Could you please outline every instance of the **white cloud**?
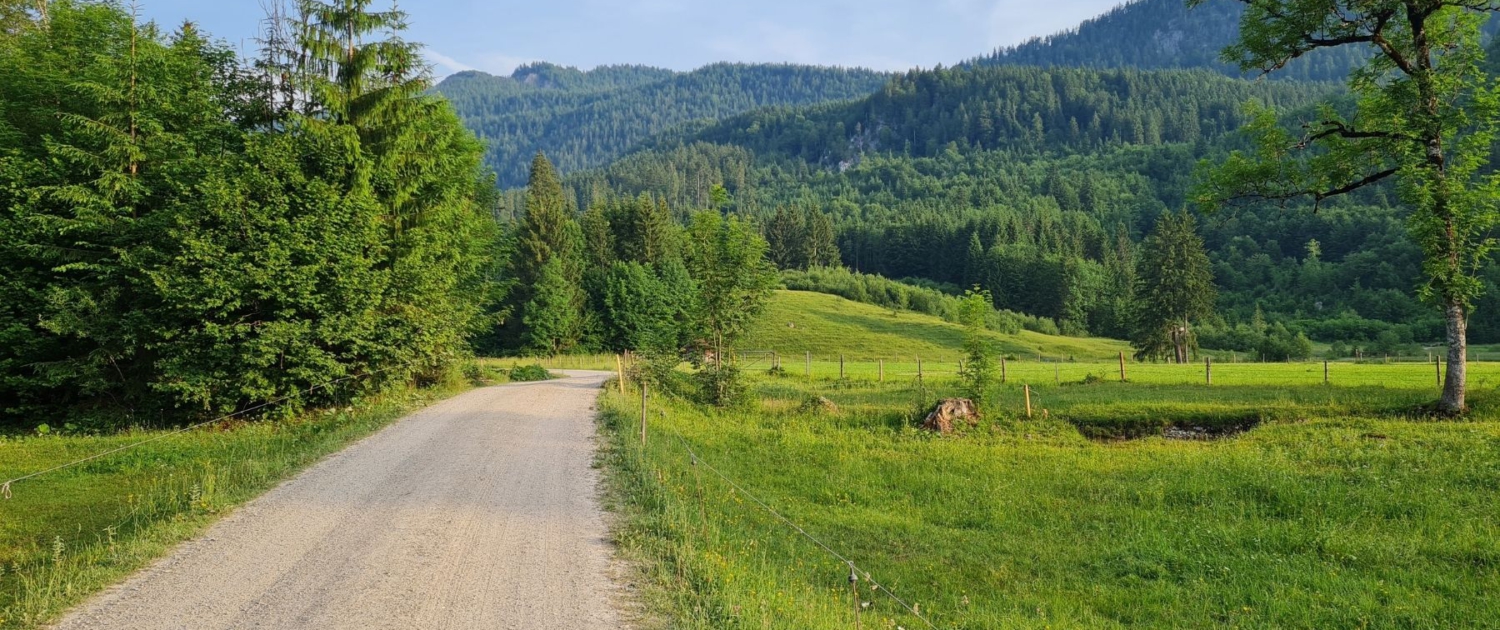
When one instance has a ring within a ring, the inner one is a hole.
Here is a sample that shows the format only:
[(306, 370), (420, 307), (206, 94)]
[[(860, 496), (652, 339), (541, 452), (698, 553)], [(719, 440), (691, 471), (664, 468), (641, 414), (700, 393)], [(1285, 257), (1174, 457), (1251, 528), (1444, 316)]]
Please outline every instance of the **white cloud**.
[(426, 48), (423, 53), (433, 65), (439, 76), (446, 76), (450, 74), (467, 71), (474, 70), (475, 68), (430, 48)]
[(487, 53), (480, 56), (479, 69), (498, 76), (510, 76), (518, 66), (540, 60), (534, 57), (508, 55), (500, 53)]

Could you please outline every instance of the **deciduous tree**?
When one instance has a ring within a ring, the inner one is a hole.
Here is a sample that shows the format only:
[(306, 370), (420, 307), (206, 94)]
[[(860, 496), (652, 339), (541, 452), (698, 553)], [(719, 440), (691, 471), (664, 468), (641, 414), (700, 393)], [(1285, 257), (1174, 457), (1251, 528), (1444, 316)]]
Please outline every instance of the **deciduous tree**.
[(1245, 5), (1239, 40), (1224, 51), (1224, 57), (1245, 69), (1273, 73), (1295, 59), (1318, 50), (1352, 48), (1369, 52), (1369, 60), (1347, 80), (1355, 102), (1352, 113), (1328, 105), (1291, 132), (1271, 109), (1259, 109), (1246, 129), (1257, 143), (1255, 152), (1235, 154), (1207, 174), (1197, 192), (1199, 204), (1212, 209), (1234, 201), (1311, 199), (1315, 207), (1324, 200), (1391, 180), (1412, 212), (1408, 228), (1424, 254), (1422, 297), (1442, 309), (1446, 323), (1448, 369), (1439, 407), (1453, 414), (1465, 410), (1467, 329), (1472, 307), (1484, 287), (1479, 275), (1494, 246), (1492, 230), (1500, 219), (1496, 206), (1497, 181), (1485, 168), (1500, 119), (1500, 98), (1494, 81), (1482, 70), (1485, 55), (1478, 28), (1500, 5), (1492, 0), (1238, 0)]

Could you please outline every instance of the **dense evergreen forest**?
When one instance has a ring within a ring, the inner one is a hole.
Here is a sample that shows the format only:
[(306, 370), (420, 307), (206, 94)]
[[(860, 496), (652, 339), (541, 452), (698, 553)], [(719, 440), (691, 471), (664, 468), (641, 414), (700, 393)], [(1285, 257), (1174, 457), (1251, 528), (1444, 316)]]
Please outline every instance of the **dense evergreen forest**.
[(88, 430), (199, 418), (290, 398), (274, 412), (291, 414), (308, 405), (338, 403), (385, 383), (435, 378), (468, 352), (468, 337), (485, 326), (487, 307), (499, 297), (494, 252), (499, 245), (493, 179), (481, 170), (482, 147), (443, 100), (425, 95), (429, 85), (418, 47), (400, 40), (400, 13), (363, 13), (353, 4), (300, 3), (302, 20), (272, 20), (263, 56), (246, 60), (187, 23), (169, 32), (136, 20), (114, 3), (56, 0), (0, 14), (0, 321), (0, 422), (31, 425), (63, 418)]
[(461, 73), (448, 78), (434, 89), (452, 102), (470, 128), (489, 145), (485, 164), (497, 172), (501, 186), (514, 187), (526, 183), (531, 155), (542, 150), (561, 171), (569, 172), (606, 165), (652, 135), (692, 120), (722, 118), (760, 107), (775, 105), (798, 105), (858, 98), (877, 90), (889, 75), (865, 70), (773, 64), (754, 65), (721, 63), (682, 73), (640, 66), (605, 66), (585, 72), (548, 64), (525, 65), (506, 78), (475, 72)]
[[(1184, 0), (1132, 0), (1072, 29), (997, 50), (967, 62), (976, 65), (1003, 65), (1157, 69), (1202, 68), (1233, 76), (1246, 76), (1239, 68), (1220, 59), (1221, 51), (1238, 37), (1240, 20), (1245, 8), (1238, 2), (1207, 2), (1189, 9)], [(1346, 50), (1318, 49), (1269, 76), (1277, 80), (1335, 81), (1344, 79), (1351, 70), (1370, 57), (1352, 49)], [(1490, 24), (1485, 31), (1493, 35), (1500, 24)]]
[[(796, 108), (770, 108), (665, 134), (613, 165), (568, 179), (581, 208), (610, 195), (657, 194), (672, 205), (702, 206), (714, 184), (722, 184), (735, 196), (733, 209), (768, 225), (783, 206), (825, 214), (834, 225), (841, 262), (856, 271), (936, 282), (954, 289), (978, 283), (991, 292), (998, 307), (1052, 319), (1064, 333), (1129, 336), (1129, 306), (1139, 244), (1163, 213), (1183, 208), (1200, 159), (1218, 159), (1240, 144), (1246, 101), (1296, 113), (1340, 93), (1327, 83), (1244, 81), (1202, 71), (1156, 71), (1007, 67), (960, 67), (907, 73), (863, 101)], [(1251, 206), (1207, 217), (1199, 223), (1219, 289), (1218, 309), (1198, 337), (1205, 346), (1254, 353), (1271, 333), (1340, 342), (1338, 352), (1401, 352), (1442, 337), (1439, 314), (1416, 301), (1421, 256), (1404, 231), (1405, 212), (1386, 189), (1377, 188), (1324, 204), (1317, 214), (1307, 207)], [(1472, 333), (1476, 342), (1500, 341), (1500, 330), (1475, 318)], [(1497, 307), (1492, 290), (1479, 308)]]

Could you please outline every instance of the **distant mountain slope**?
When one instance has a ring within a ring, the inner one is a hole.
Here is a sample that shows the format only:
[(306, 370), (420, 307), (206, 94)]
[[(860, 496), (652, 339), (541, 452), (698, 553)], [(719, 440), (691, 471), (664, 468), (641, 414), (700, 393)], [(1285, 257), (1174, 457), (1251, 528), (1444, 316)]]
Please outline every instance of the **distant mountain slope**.
[[(778, 206), (818, 209), (832, 218), (844, 264), (860, 272), (990, 289), (998, 307), (1054, 320), (1063, 332), (1119, 337), (1129, 333), (1131, 253), (1162, 212), (1184, 208), (1198, 161), (1215, 162), (1243, 142), (1244, 103), (1253, 99), (1299, 116), (1327, 98), (1342, 99), (1337, 83), (1239, 80), (1208, 71), (1015, 67), (963, 67), (906, 73), (866, 99), (843, 103), (759, 110), (663, 135), (608, 167), (568, 177), (582, 207), (601, 194), (662, 196), (675, 208), (707, 208), (710, 186), (722, 183), (732, 195), (731, 211), (769, 221)], [(1220, 289), (1219, 311), (1229, 322), (1214, 329), (1216, 348), (1246, 352), (1256, 344), (1228, 334), (1232, 323), (1282, 323), (1317, 340), (1365, 344), (1383, 335), (1394, 343), (1441, 338), (1441, 320), (1412, 295), (1420, 274), (1420, 252), (1405, 233), (1405, 210), (1384, 187), (1329, 201), (1317, 214), (1267, 203), (1205, 218), (1201, 228)], [(1500, 328), (1475, 319), (1475, 339), (1500, 339)], [(1494, 267), (1485, 281), (1500, 286), (1500, 267)], [(1489, 299), (1484, 308), (1500, 309), (1500, 299)]]
[(894, 79), (878, 92), (862, 100), (811, 107), (779, 107), (758, 110), (665, 137), (662, 143), (705, 142), (745, 147), (762, 156), (787, 156), (822, 165), (849, 165), (867, 153), (897, 153), (916, 157), (936, 155), (949, 149), (999, 149), (1059, 153), (1096, 150), (1107, 146), (1193, 143), (1235, 131), (1244, 122), (1243, 105), (1250, 100), (1281, 107), (1305, 105), (1338, 89), (1333, 84), (1293, 82), (1247, 82), (1200, 71), (1156, 71), (1018, 67), (956, 68), (909, 72)]
[(491, 145), (486, 161), (497, 171), (502, 188), (523, 185), (531, 154), (543, 150), (562, 171), (569, 172), (605, 165), (634, 147), (639, 141), (684, 122), (730, 116), (763, 106), (811, 104), (862, 97), (874, 92), (889, 79), (889, 75), (867, 70), (788, 65), (723, 64), (710, 65), (687, 73), (637, 66), (607, 66), (586, 72), (547, 64), (525, 65), (508, 78), (470, 72), (453, 75), (435, 88), (452, 102), (466, 124)]
[[(1130, 67), (1142, 69), (1203, 68), (1234, 76), (1243, 74), (1238, 68), (1219, 61), (1220, 51), (1236, 39), (1243, 5), (1229, 0), (1212, 0), (1192, 9), (1187, 8), (1185, 0), (1132, 0), (1098, 17), (1083, 22), (1076, 28), (1049, 36), (1036, 38), (1014, 47), (1004, 48), (970, 62), (979, 65), (1022, 65), (1096, 67)], [(1365, 57), (1357, 51), (1351, 50), (1319, 50), (1270, 75), (1274, 79), (1312, 80), (1341, 80)], [(1485, 30), (1493, 34), (1500, 23), (1492, 21)]]

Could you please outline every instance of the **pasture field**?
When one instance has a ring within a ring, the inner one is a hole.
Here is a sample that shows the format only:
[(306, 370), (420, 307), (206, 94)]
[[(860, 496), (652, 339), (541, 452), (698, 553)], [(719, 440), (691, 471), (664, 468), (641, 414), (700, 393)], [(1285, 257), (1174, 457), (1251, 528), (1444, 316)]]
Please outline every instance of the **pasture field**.
[[(639, 444), (639, 393), (607, 393), (601, 405), (610, 501), (622, 516), (616, 528), (623, 554), (637, 563), (648, 609), (677, 628), (847, 628), (885, 628), (987, 628), (1161, 628), (1500, 627), (1500, 466), (1500, 399), (1490, 387), (1474, 388), (1474, 414), (1462, 421), (1435, 420), (1415, 411), (1436, 396), (1436, 385), (1401, 366), (1335, 365), (1335, 385), (1288, 385), (1312, 366), (1247, 366), (1242, 384), (1226, 369), (1222, 385), (1172, 384), (1178, 366), (1130, 366), (1132, 383), (1078, 381), (1108, 364), (1078, 365), (1055, 386), (1051, 365), (1036, 364), (1035, 417), (1025, 418), (1016, 381), (990, 391), (988, 412), (978, 425), (948, 437), (914, 428), (919, 405), (955, 392), (956, 382), (942, 378), (881, 383), (861, 378), (805, 378), (788, 362), (786, 376), (752, 371), (752, 402), (739, 409), (711, 410), (679, 398), (655, 397), (649, 402), (647, 445)], [(760, 499), (859, 567), (858, 604), (851, 590), (847, 566), (756, 504)], [(1210, 426), (1222, 420), (1248, 431), (1217, 439), (1167, 439), (1162, 428)], [(921, 613), (921, 618), (874, 587), (869, 577)], [(820, 395), (838, 406), (833, 412), (805, 402)]]
[[(787, 356), (787, 362), (808, 352), (821, 357), (835, 357), (842, 352), (850, 358), (869, 359), (921, 356), (925, 358), (949, 357), (956, 360), (962, 345), (963, 327), (933, 316), (906, 311), (897, 312), (831, 295), (799, 291), (777, 291), (769, 302), (766, 313), (756, 321), (740, 345), (745, 350), (775, 350)], [(986, 333), (998, 352), (1023, 356), (1068, 357), (1099, 360), (1112, 358), (1122, 351), (1130, 352), (1128, 344), (1117, 340), (1097, 338), (1075, 338), (1022, 331), (1014, 335), (991, 332)]]
[(420, 407), (468, 389), (472, 384), (455, 378), (429, 389), (401, 389), (373, 395), (347, 408), (316, 411), (289, 420), (231, 421), (173, 435), (164, 430), (138, 430), (106, 435), (0, 435), (0, 479), (14, 478), (148, 439), (161, 439), (71, 468), (15, 483), (9, 499), (0, 498), (0, 628), (35, 628), (43, 625), (67, 608), (120, 579), (207, 527), (226, 511), (258, 495), (311, 464)]

